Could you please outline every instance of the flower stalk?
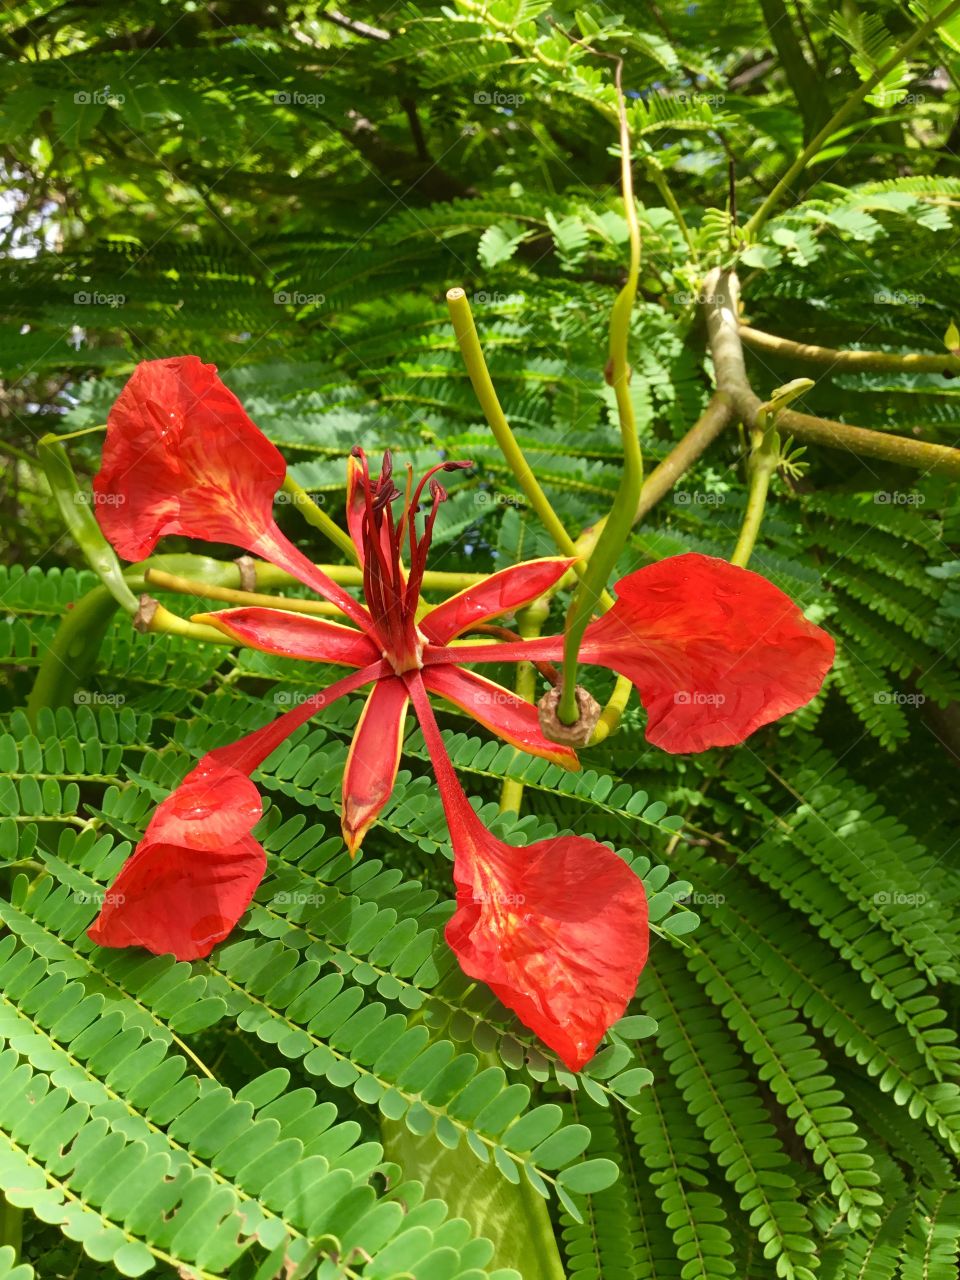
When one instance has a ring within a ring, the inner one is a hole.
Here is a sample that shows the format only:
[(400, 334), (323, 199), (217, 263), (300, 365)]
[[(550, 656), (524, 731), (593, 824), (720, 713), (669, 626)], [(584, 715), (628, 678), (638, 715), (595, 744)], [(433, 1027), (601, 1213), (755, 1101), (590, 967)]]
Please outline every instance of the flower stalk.
[(633, 191), (630, 132), (621, 82), (622, 62), (618, 60), (615, 78), (618, 104), (621, 159), (621, 185), (629, 237), (630, 255), (626, 281), (614, 303), (610, 321), (607, 378), (615, 393), (623, 447), (623, 472), (613, 507), (592, 551), (567, 618), (564, 649), (563, 680), (557, 712), (561, 724), (573, 725), (579, 717), (576, 688), (579, 649), (588, 623), (600, 604), (607, 582), (632, 528), (643, 484), (643, 464), (629, 384), (631, 373), (628, 357), (629, 333), (638, 284), (641, 250), (640, 232)]
[(528, 462), (507, 421), (488, 370), (465, 291), (457, 286), (447, 292), (446, 299), (457, 342), (476, 396), (497, 443), (521, 489), (559, 550), (566, 555), (576, 555), (574, 543), (554, 510)]
[(736, 547), (730, 559), (732, 564), (745, 568), (752, 554), (762, 522), (771, 479), (779, 468), (799, 474), (804, 465), (790, 460), (790, 441), (783, 449), (777, 423), (781, 413), (789, 404), (815, 385), (809, 378), (798, 378), (775, 389), (768, 400), (759, 407), (756, 416), (756, 423), (750, 433), (751, 447), (747, 460), (748, 486), (748, 500)]
[(751, 454), (748, 464), (749, 487), (747, 505), (735, 549), (730, 558), (732, 564), (745, 568), (749, 562), (760, 530), (768, 494), (770, 481), (779, 463), (779, 449), (770, 451), (765, 444), (760, 451)]
[(322, 600), (306, 600), (293, 597), (275, 596), (264, 593), (250, 592), (208, 583), (149, 567), (144, 574), (145, 582), (155, 589), (238, 605), (281, 609), (286, 611), (311, 615), (343, 618), (342, 612), (334, 605)]

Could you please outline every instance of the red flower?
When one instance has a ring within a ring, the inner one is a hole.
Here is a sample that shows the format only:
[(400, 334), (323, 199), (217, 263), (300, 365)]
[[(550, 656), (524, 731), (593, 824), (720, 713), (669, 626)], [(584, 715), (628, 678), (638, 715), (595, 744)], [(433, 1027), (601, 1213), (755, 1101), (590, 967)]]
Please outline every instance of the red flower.
[[(270, 608), (229, 609), (201, 617), (234, 639), (269, 652), (356, 668), (357, 672), (240, 742), (211, 753), (159, 809), (90, 933), (105, 945), (139, 944), (186, 958), (208, 953), (240, 917), (262, 876), (263, 852), (249, 833), (259, 814), (248, 775), (287, 735), (333, 698), (372, 683), (344, 771), (342, 825), (347, 846), (354, 852), (393, 792), (408, 704), (413, 701), (432, 759), (453, 843), (457, 909), (445, 933), (466, 974), (482, 980), (574, 1070), (588, 1061), (603, 1033), (626, 1009), (647, 955), (647, 912), (642, 882), (610, 848), (578, 836), (556, 837), (517, 849), (493, 837), (470, 808), (445, 751), (427, 693), (458, 706), (509, 743), (577, 769), (575, 752), (542, 736), (535, 707), (462, 664), (560, 658), (564, 638), (468, 645), (451, 643), (466, 630), (525, 604), (555, 585), (573, 561), (549, 557), (507, 568), (424, 613), (420, 593), (434, 522), (445, 493), (434, 476), (470, 463), (445, 462), (431, 469), (394, 513), (400, 493), (393, 482), (389, 454), (376, 480), (358, 448), (348, 466), (347, 522), (363, 566), (364, 607), (337, 586), (284, 538), (272, 520), (271, 499), (283, 476), (283, 461), (208, 367), (189, 357), (139, 365), (111, 414), (97, 492), (111, 497), (96, 507), (105, 533), (128, 559), (148, 554), (164, 531), (233, 542), (280, 565), (339, 606), (355, 628)], [(641, 569), (618, 583), (615, 607), (588, 626), (580, 658), (619, 671), (635, 683), (648, 713), (648, 739), (670, 751), (693, 751), (732, 743), (814, 697), (833, 658), (833, 644), (782, 592), (757, 575), (703, 555), (686, 555)], [(434, 500), (418, 531), (417, 512), (426, 486)], [(186, 794), (187, 823), (178, 798)]]

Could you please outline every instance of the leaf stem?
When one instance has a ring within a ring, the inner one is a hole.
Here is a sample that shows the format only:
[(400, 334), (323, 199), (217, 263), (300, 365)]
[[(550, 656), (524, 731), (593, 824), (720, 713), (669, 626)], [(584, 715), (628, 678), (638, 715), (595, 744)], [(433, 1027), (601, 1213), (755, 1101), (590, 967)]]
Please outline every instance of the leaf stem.
[(213, 584), (165, 572), (151, 567), (144, 574), (146, 584), (157, 589), (179, 593), (203, 599), (222, 601), (236, 606), (272, 608), (297, 613), (319, 616), (344, 618), (342, 611), (332, 604), (319, 600), (309, 600), (251, 592)]

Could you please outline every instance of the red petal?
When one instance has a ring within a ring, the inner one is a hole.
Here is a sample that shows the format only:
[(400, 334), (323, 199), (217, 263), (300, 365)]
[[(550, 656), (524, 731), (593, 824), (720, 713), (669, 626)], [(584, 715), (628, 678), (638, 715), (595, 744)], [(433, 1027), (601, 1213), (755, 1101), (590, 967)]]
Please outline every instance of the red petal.
[[(825, 631), (806, 620), (791, 599), (765, 578), (720, 559), (691, 553), (649, 565), (620, 580), (615, 587), (618, 598), (611, 610), (588, 626), (580, 652), (582, 662), (610, 668), (634, 682), (648, 715), (647, 740), (669, 752), (693, 752), (740, 743), (759, 727), (803, 706), (817, 694), (834, 658), (834, 641)], [(458, 646), (424, 651), (424, 663), (554, 660), (562, 656), (562, 635), (504, 644)]]
[(282, 455), (253, 423), (234, 394), (218, 378), (215, 366), (190, 355), (139, 363), (110, 412), (101, 468), (94, 480), (97, 519), (105, 535), (122, 557), (135, 561), (149, 556), (161, 536), (171, 534), (238, 545), (282, 567), (338, 606), (361, 627), (370, 626), (367, 612), (280, 533), (273, 519), (273, 499), (287, 471)]
[(363, 470), (360, 461), (351, 455), (347, 461), (346, 512), (348, 530), (357, 551), (360, 565), (364, 564), (364, 549), (362, 531), (366, 505), (362, 481)]
[(243, 607), (194, 616), (194, 620), (214, 627), (232, 639), (262, 651), (305, 660), (360, 667), (376, 662), (380, 657), (379, 651), (365, 633), (313, 616), (260, 607)]
[(501, 686), (474, 673), (449, 663), (426, 668), (423, 672), (423, 681), (427, 689), (461, 708), (490, 730), (513, 745), (531, 754), (545, 757), (571, 770), (578, 770), (580, 766), (576, 754), (571, 748), (552, 742), (545, 738), (540, 728), (537, 708)]
[(407, 690), (402, 680), (394, 677), (380, 680), (371, 690), (356, 729), (344, 771), (342, 825), (344, 838), (351, 855), (355, 854), (369, 828), (374, 822), (392, 793), (399, 765), (408, 700)]
[(465, 973), (486, 983), (502, 1002), (555, 1051), (571, 1070), (579, 1070), (590, 1060), (606, 1030), (622, 1016), (633, 996), (648, 953), (648, 923), (645, 891), (639, 878), (613, 851), (589, 839), (573, 836), (550, 838), (519, 849), (497, 839), (474, 817), (472, 823), (464, 817), (450, 829), (455, 851), (454, 876), (457, 887), (457, 910), (445, 928), (445, 937)]
[(217, 760), (212, 754), (207, 754), (185, 777), (178, 787), (156, 808), (143, 838), (196, 849), (225, 848), (241, 837), (247, 835), (262, 815), (262, 801), (257, 787), (246, 774)]
[(110, 412), (101, 468), (94, 480), (97, 518), (104, 532), (121, 556), (132, 561), (147, 557), (163, 534), (177, 534), (246, 546), (273, 526), (272, 502), (285, 476), (284, 458), (251, 421), (239, 401), (217, 377), (216, 367), (192, 355), (139, 363)]
[(633, 681), (648, 713), (647, 740), (670, 752), (692, 752), (741, 742), (758, 728), (803, 706), (817, 694), (834, 658), (835, 644), (827, 633), (809, 621), (787, 595), (762, 576), (713, 557), (689, 553), (648, 566), (621, 580), (616, 587), (617, 601), (610, 611), (589, 625), (583, 648), (583, 660), (610, 667)]
[(205, 956), (231, 932), (253, 897), (267, 867), (264, 849), (249, 835), (238, 838), (229, 848), (206, 851), (144, 840), (122, 869), (106, 897), (99, 915), (87, 933), (94, 942), (103, 947), (141, 946), (157, 955), (172, 953), (179, 960), (192, 960)]
[(405, 677), (433, 763), (453, 845), (458, 909), (446, 928), (446, 938), (467, 975), (481, 980), (575, 1071), (589, 1061), (605, 1031), (625, 1012), (648, 954), (647, 899), (640, 879), (614, 852), (591, 840), (573, 836), (549, 838), (524, 848), (510, 846), (493, 836), (480, 822), (466, 798), (445, 749), (420, 675), (410, 673)]
[(123, 866), (88, 934), (94, 942), (107, 947), (142, 946), (156, 954), (174, 953), (178, 960), (192, 960), (209, 954), (214, 945), (227, 936), (249, 904), (266, 868), (265, 852), (249, 833), (263, 812), (259, 792), (247, 776), (207, 756), (187, 776), (179, 788), (158, 807), (137, 850)]
[(492, 575), (484, 582), (467, 588), (445, 601), (429, 612), (419, 625), (425, 636), (434, 643), (444, 644), (471, 626), (523, 606), (553, 586), (575, 562), (574, 558), (556, 558), (552, 557), (523, 562)]
[(208, 757), (217, 763), (249, 774), (255, 769), (300, 726), (342, 697), (382, 677), (392, 675), (389, 665), (383, 660), (345, 676), (268, 723), (233, 743), (214, 749)]

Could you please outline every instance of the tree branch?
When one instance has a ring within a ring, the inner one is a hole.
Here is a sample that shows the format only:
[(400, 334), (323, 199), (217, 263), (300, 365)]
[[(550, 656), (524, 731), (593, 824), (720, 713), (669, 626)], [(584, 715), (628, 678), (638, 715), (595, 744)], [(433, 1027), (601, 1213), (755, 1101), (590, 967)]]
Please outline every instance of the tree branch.
[(940, 355), (849, 350), (841, 350), (793, 341), (749, 326), (739, 325), (740, 340), (751, 348), (781, 357), (829, 366), (840, 366), (843, 371), (911, 372), (953, 375), (960, 373), (960, 357), (946, 352)]
[[(915, 468), (927, 472), (937, 472), (960, 476), (960, 453), (957, 449), (853, 426), (833, 420), (784, 409), (778, 415), (778, 427), (799, 439)], [(758, 426), (758, 411), (763, 403), (753, 390), (747, 376), (738, 318), (739, 284), (736, 274), (716, 268), (705, 277), (703, 288), (708, 335), (718, 389), (728, 392), (745, 424), (752, 429)]]

